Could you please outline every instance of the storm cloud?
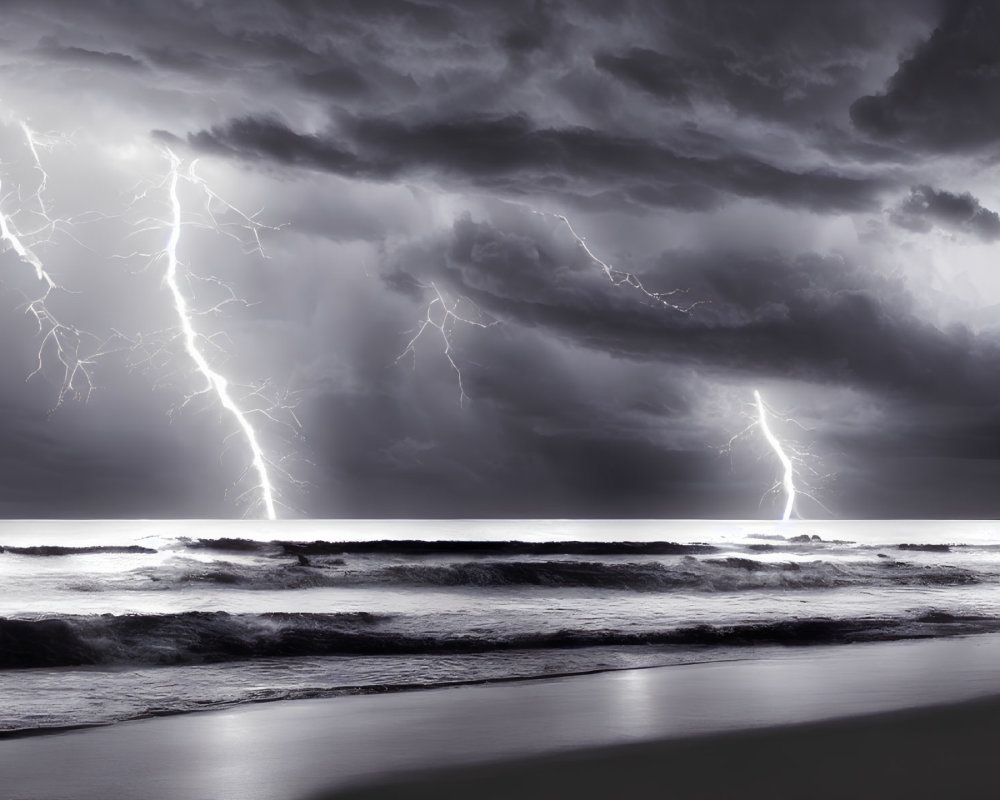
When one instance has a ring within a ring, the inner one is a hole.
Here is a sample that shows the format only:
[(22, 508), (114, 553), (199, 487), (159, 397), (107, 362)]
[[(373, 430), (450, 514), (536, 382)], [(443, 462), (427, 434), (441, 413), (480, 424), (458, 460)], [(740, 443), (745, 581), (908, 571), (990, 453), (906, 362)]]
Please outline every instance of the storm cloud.
[(631, 137), (605, 135), (588, 128), (536, 129), (524, 114), (500, 118), (461, 119), (411, 126), (383, 119), (341, 119), (336, 132), (325, 135), (295, 133), (277, 119), (244, 118), (189, 136), (189, 143), (197, 149), (327, 171), (346, 176), (382, 180), (402, 180), (430, 172), (447, 186), (463, 182), (519, 198), (540, 185), (554, 195), (582, 195), (598, 181), (614, 196), (606, 202), (703, 210), (717, 196), (719, 204), (729, 195), (755, 198), (821, 211), (872, 209), (885, 180), (839, 174), (822, 168), (797, 173), (737, 153), (709, 159), (683, 155), (655, 143)]
[(1000, 215), (996, 212), (986, 208), (970, 193), (955, 194), (928, 186), (919, 186), (912, 189), (909, 196), (899, 206), (891, 218), (896, 224), (917, 232), (925, 232), (935, 225), (952, 231), (973, 235), (985, 241), (993, 241), (1000, 237)]
[(943, 18), (930, 36), (918, 46), (913, 54), (903, 59), (883, 91), (861, 97), (851, 105), (851, 119), (860, 130), (877, 138), (900, 141), (923, 149), (946, 151), (991, 148), (997, 143), (997, 126), (1000, 119), (996, 101), (1000, 98), (1000, 50), (1000, 10), (993, 3), (977, 0), (944, 4)]
[(991, 3), (735, 0), (603, 3), (532, 0), (504, 3), (435, 0), (73, 3), (7, 2), (0, 60), (2, 213), (27, 235), (62, 288), (44, 298), (94, 361), (91, 399), (57, 404), (62, 365), (28, 311), (39, 292), (37, 272), (10, 247), (3, 253), (0, 512), (8, 516), (229, 516), (245, 510), (247, 446), (191, 373), (163, 281), (170, 157), (180, 159), (181, 258), (198, 333), (251, 412), (267, 454), (281, 472), (282, 514), (322, 516), (500, 516), (741, 517), (776, 513), (765, 494), (778, 469), (746, 415), (756, 388), (776, 410), (776, 432), (823, 462), (822, 502), (799, 513), (850, 516), (993, 516), (1000, 469), (1000, 280), (990, 248), (1000, 235), (995, 174), (997, 13)]

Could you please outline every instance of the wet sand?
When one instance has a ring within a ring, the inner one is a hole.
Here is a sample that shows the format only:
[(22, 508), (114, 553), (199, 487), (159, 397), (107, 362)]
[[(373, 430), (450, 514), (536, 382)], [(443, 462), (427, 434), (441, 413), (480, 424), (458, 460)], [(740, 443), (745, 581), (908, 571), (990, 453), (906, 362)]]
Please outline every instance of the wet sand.
[[(618, 794), (665, 797), (983, 797), (983, 781), (991, 777), (1000, 730), (1000, 635), (959, 639), (768, 650), (749, 660), (618, 672), (551, 680), (269, 704), (135, 722), (53, 735), (0, 741), (0, 795), (11, 800), (182, 800), (298, 800), (309, 797), (606, 797)], [(850, 715), (851, 720), (816, 723)]]
[(1000, 700), (985, 701), (763, 730), (588, 750), (568, 754), (399, 777), (385, 783), (357, 789), (315, 795), (315, 800), (388, 800), (551, 798), (594, 800), (617, 797), (731, 800), (750, 798), (788, 799), (865, 798), (909, 800), (923, 798), (984, 798), (997, 796), (996, 744), (1000, 736)]

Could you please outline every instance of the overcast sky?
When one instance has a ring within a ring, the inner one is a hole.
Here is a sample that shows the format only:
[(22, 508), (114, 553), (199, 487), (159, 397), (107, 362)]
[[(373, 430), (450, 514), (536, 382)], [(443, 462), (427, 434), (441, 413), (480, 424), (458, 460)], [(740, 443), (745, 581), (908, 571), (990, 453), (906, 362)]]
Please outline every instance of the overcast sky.
[[(0, 213), (61, 287), (48, 295), (41, 333), (28, 307), (45, 289), (11, 245), (0, 257), (0, 515), (7, 517), (225, 517), (262, 512), (245, 436), (199, 380), (182, 340), (167, 283), (170, 150), (180, 158), (182, 284), (208, 363), (231, 382), (270, 462), (281, 515), (327, 517), (777, 517), (782, 512), (781, 465), (754, 419), (755, 388), (774, 412), (770, 428), (789, 451), (800, 452), (798, 514), (803, 517), (1000, 517), (1000, 165), (1000, 5), (932, 0), (582, 2), (439, 0), (128, 0), (3, 0), (0, 39)], [(63, 371), (51, 336), (53, 322), (78, 331), (95, 388), (88, 400), (59, 397)], [(263, 258), (237, 215), (205, 193), (205, 187), (262, 223)], [(246, 300), (206, 313), (229, 293)], [(21, 123), (32, 129), (40, 171)]]

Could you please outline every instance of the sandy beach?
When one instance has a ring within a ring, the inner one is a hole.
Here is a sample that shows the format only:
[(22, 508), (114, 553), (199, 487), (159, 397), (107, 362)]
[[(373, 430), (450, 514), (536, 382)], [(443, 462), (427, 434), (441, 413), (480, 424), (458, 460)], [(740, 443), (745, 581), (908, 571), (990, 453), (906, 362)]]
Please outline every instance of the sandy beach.
[(466, 796), (495, 797), (607, 796), (624, 785), (664, 792), (667, 787), (684, 785), (681, 797), (759, 796), (866, 797), (975, 796), (991, 764), (1000, 718), (1000, 636), (978, 636), (958, 639), (766, 650), (747, 660), (607, 673), (549, 680), (257, 705), (0, 742), (0, 765), (5, 797), (15, 800), (123, 800), (140, 797), (156, 800), (293, 800), (321, 796)]
[(759, 798), (981, 798), (996, 796), (995, 743), (1000, 732), (1000, 697), (985, 701), (771, 729), (628, 745), (398, 778), (384, 784), (315, 796), (315, 800), (418, 800), (434, 798), (570, 798), (586, 800), (619, 796), (698, 799)]

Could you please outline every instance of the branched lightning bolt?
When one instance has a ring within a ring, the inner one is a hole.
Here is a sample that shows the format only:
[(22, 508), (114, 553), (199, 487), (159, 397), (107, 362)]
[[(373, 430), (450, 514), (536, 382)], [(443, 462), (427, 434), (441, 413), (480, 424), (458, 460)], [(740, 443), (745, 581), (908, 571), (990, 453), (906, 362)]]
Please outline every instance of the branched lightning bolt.
[[(454, 327), (459, 323), (481, 328), (487, 328), (498, 324), (498, 320), (484, 321), (482, 311), (468, 298), (459, 297), (450, 303), (436, 284), (432, 282), (429, 287), (436, 294), (426, 306), (424, 319), (420, 322), (414, 334), (396, 360), (396, 364), (410, 356), (415, 366), (416, 358), (416, 345), (426, 331), (432, 328), (438, 331), (442, 339), (444, 355), (456, 375), (459, 389), (459, 404), (463, 405), (468, 396), (465, 391), (462, 372), (453, 355), (451, 338)], [(472, 318), (459, 312), (459, 305), (463, 300), (475, 307), (478, 318)]]
[(794, 507), (796, 496), (796, 489), (794, 479), (794, 469), (791, 460), (785, 453), (780, 442), (772, 432), (768, 420), (768, 413), (759, 391), (755, 389), (754, 394), (758, 415), (758, 423), (765, 438), (774, 451), (782, 466), (783, 471), (782, 484), (786, 497), (786, 502), (782, 518), (784, 522), (790, 519)]
[(555, 219), (561, 221), (590, 259), (600, 267), (610, 282), (615, 286), (629, 286), (637, 290), (650, 300), (668, 309), (685, 313), (702, 304), (703, 301), (696, 301), (687, 305), (674, 302), (671, 298), (684, 293), (684, 289), (675, 289), (664, 292), (657, 292), (647, 289), (635, 274), (618, 269), (601, 259), (591, 250), (584, 237), (578, 234), (567, 217), (561, 214), (531, 209), (534, 214)]
[[(200, 396), (211, 397), (235, 423), (235, 431), (224, 438), (227, 443), (234, 437), (240, 437), (250, 456), (248, 465), (235, 484), (240, 485), (251, 475), (250, 487), (240, 494), (236, 501), (253, 505), (258, 501), (268, 519), (277, 518), (277, 499), (273, 476), (277, 474), (290, 483), (301, 486), (302, 482), (292, 477), (288, 467), (289, 455), (276, 460), (265, 455), (253, 418), (278, 423), (299, 439), (301, 426), (294, 412), (295, 399), (290, 392), (279, 393), (268, 380), (251, 387), (235, 386), (211, 362), (224, 350), (219, 340), (224, 334), (209, 335), (197, 332), (196, 318), (221, 312), (227, 304), (244, 303), (229, 284), (213, 276), (196, 276), (182, 261), (178, 252), (183, 229), (190, 227), (201, 228), (225, 235), (245, 245), (245, 250), (266, 258), (260, 238), (261, 231), (278, 229), (258, 221), (255, 214), (247, 214), (219, 196), (196, 171), (198, 160), (193, 161), (184, 171), (182, 159), (167, 147), (163, 149), (170, 168), (160, 180), (143, 185), (135, 192), (129, 207), (135, 209), (143, 199), (166, 195), (168, 212), (165, 218), (145, 216), (134, 222), (132, 236), (167, 231), (166, 246), (151, 252), (138, 251), (116, 257), (127, 261), (142, 257), (146, 269), (166, 261), (163, 282), (169, 292), (177, 325), (165, 330), (132, 336), (114, 330), (116, 340), (145, 367), (159, 370), (174, 363), (172, 343), (179, 340), (186, 357), (203, 383), (201, 388), (187, 394), (178, 408), (184, 408)], [(189, 286), (196, 281), (222, 291), (223, 297), (206, 308), (195, 308), (181, 284)], [(195, 187), (204, 201), (202, 208), (192, 216), (186, 213), (180, 190), (182, 183)], [(223, 220), (216, 209), (236, 220)]]
[[(259, 502), (269, 520), (277, 517), (277, 500), (273, 477), (279, 475), (293, 485), (304, 486), (289, 473), (289, 461), (299, 457), (291, 453), (271, 459), (264, 453), (257, 424), (280, 425), (298, 439), (302, 427), (294, 411), (296, 399), (292, 393), (280, 391), (267, 379), (247, 388), (230, 382), (216, 366), (225, 333), (199, 333), (198, 318), (220, 312), (231, 303), (244, 303), (230, 286), (215, 276), (199, 276), (188, 270), (179, 253), (183, 229), (202, 228), (231, 238), (265, 259), (260, 232), (275, 229), (223, 199), (196, 171), (197, 160), (187, 166), (170, 150), (164, 152), (170, 168), (156, 181), (142, 183), (121, 215), (90, 212), (77, 218), (60, 218), (53, 214), (47, 196), (50, 180), (42, 155), (64, 139), (38, 133), (23, 121), (15, 125), (23, 139), (24, 156), (19, 161), (23, 173), (14, 175), (9, 168), (0, 173), (0, 246), (30, 268), (39, 289), (26, 291), (26, 311), (36, 320), (41, 338), (36, 365), (27, 378), (37, 375), (53, 356), (62, 367), (63, 377), (56, 408), (70, 397), (89, 398), (95, 388), (94, 366), (97, 358), (115, 352), (127, 351), (132, 366), (162, 367), (178, 357), (180, 347), (204, 384), (184, 397), (181, 408), (201, 396), (208, 396), (236, 423), (226, 442), (237, 436), (249, 451), (248, 464), (235, 485), (249, 486), (237, 500), (252, 505)], [(94, 253), (73, 235), (72, 225), (88, 220), (126, 221), (148, 200), (170, 210), (132, 222), (131, 237), (149, 233), (166, 235), (166, 245), (151, 250), (113, 257), (129, 260), (144, 256), (146, 270), (165, 263), (162, 285), (169, 293), (176, 325), (166, 330), (127, 335), (113, 328), (105, 340), (57, 317), (50, 303), (58, 293), (68, 292), (44, 260), (42, 247), (53, 241), (57, 231)], [(192, 212), (180, 190), (181, 184), (195, 187), (203, 204)], [(195, 283), (209, 287), (213, 301), (196, 300)]]
[(43, 217), (48, 221), (52, 221), (48, 214), (44, 198), (48, 182), (48, 175), (42, 164), (41, 158), (39, 154), (39, 148), (51, 147), (53, 141), (40, 141), (37, 135), (25, 122), (21, 121), (19, 125), (24, 134), (27, 145), (32, 155), (34, 168), (40, 175), (39, 185), (33, 195), (37, 201)]
[(806, 497), (828, 513), (832, 513), (811, 492), (800, 485), (799, 478), (807, 479), (809, 483), (818, 482), (830, 477), (821, 473), (815, 466), (817, 459), (808, 449), (792, 441), (781, 441), (770, 426), (773, 419), (802, 428), (796, 420), (777, 414), (764, 400), (760, 392), (754, 389), (753, 415), (748, 415), (749, 421), (745, 428), (730, 438), (721, 451), (732, 455), (737, 442), (750, 437), (754, 432), (759, 430), (770, 449), (777, 458), (781, 466), (781, 477), (764, 493), (762, 500), (773, 493), (782, 492), (785, 498), (782, 520), (787, 522), (797, 510), (796, 504), (798, 497)]
[(178, 284), (178, 272), (180, 268), (177, 250), (181, 235), (182, 221), (182, 210), (178, 190), (181, 161), (169, 148), (166, 152), (170, 162), (168, 190), (172, 216), (170, 220), (168, 240), (164, 251), (167, 261), (165, 280), (171, 294), (184, 341), (184, 348), (206, 383), (200, 393), (213, 392), (221, 406), (232, 416), (241, 431), (251, 453), (251, 465), (257, 476), (259, 489), (267, 518), (273, 520), (277, 518), (274, 501), (274, 493), (266, 461), (255, 430), (245, 414), (231, 396), (227, 379), (212, 367), (199, 346), (199, 339), (192, 322), (192, 314), (187, 300)]
[[(474, 304), (468, 298), (460, 296), (450, 304), (438, 287), (432, 282), (429, 288), (433, 289), (435, 295), (425, 309), (425, 317), (419, 324), (416, 332), (396, 360), (397, 364), (407, 356), (416, 357), (415, 345), (428, 328), (435, 328), (442, 337), (445, 357), (457, 377), (460, 395), (459, 400), (461, 406), (468, 397), (464, 390), (461, 370), (452, 353), (451, 334), (455, 324), (460, 323), (484, 328), (497, 324), (497, 320), (484, 322), (481, 310), (476, 307), (478, 317), (474, 319), (460, 314), (457, 309), (462, 301)], [(597, 256), (589, 247), (584, 237), (578, 234), (567, 217), (563, 215), (530, 208), (531, 213), (539, 216), (555, 219), (561, 222), (590, 259), (600, 267), (613, 286), (628, 286), (639, 291), (648, 299), (670, 310), (687, 313), (704, 301), (698, 301), (687, 304), (680, 304), (670, 299), (686, 290), (679, 289), (663, 292), (655, 292), (648, 289), (635, 274), (617, 269)], [(441, 319), (434, 319), (437, 313), (441, 314)]]
[(37, 355), (37, 365), (27, 376), (28, 380), (42, 370), (47, 350), (52, 352), (62, 368), (63, 376), (56, 404), (56, 408), (69, 397), (89, 398), (94, 389), (93, 364), (99, 354), (97, 346), (91, 356), (83, 357), (82, 351), (85, 340), (98, 343), (98, 338), (56, 318), (48, 302), (53, 293), (63, 289), (45, 265), (37, 250), (38, 245), (49, 240), (59, 223), (69, 221), (52, 219), (44, 197), (49, 178), (38, 151), (52, 147), (56, 140), (41, 137), (22, 121), (19, 125), (32, 158), (32, 168), (40, 175), (36, 187), (27, 199), (21, 196), (20, 186), (16, 194), (22, 210), (38, 219), (40, 223), (27, 230), (22, 230), (16, 219), (17, 211), (8, 212), (2, 208), (15, 193), (5, 193), (0, 177), (0, 238), (17, 256), (19, 260), (32, 268), (41, 289), (36, 295), (27, 299), (25, 309), (36, 321), (41, 338)]

